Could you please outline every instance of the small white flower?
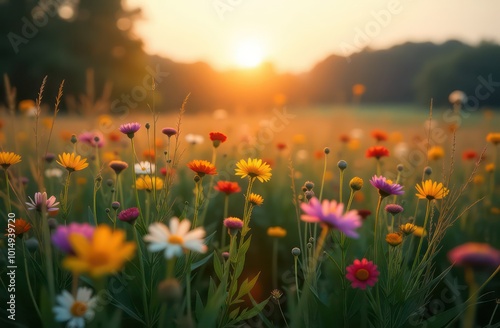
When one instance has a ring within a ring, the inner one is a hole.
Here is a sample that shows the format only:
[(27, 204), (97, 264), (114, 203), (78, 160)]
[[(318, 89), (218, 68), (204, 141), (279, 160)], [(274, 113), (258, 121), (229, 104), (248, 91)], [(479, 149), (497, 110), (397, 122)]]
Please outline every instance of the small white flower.
[(190, 221), (185, 219), (181, 221), (176, 216), (170, 219), (169, 227), (162, 223), (158, 222), (151, 224), (148, 229), (149, 233), (148, 235), (144, 236), (144, 241), (149, 242), (148, 251), (153, 252), (164, 251), (164, 255), (166, 259), (172, 259), (174, 256), (179, 257), (182, 255), (184, 250), (192, 250), (200, 253), (204, 253), (207, 251), (207, 247), (204, 243), (204, 238), (206, 233), (204, 229), (200, 227), (189, 231), (191, 225)]
[(142, 161), (138, 163), (137, 162), (134, 166), (135, 172), (137, 174), (154, 174), (155, 172), (155, 164), (151, 163), (148, 161)]
[(45, 176), (48, 178), (61, 178), (64, 172), (62, 169), (58, 168), (50, 168), (45, 170)]
[(85, 320), (89, 321), (93, 319), (95, 313), (93, 308), (96, 306), (97, 301), (97, 297), (92, 297), (92, 291), (90, 288), (80, 287), (77, 292), (76, 300), (68, 291), (65, 290), (56, 297), (57, 304), (52, 308), (55, 315), (55, 320), (59, 322), (64, 322), (68, 321), (67, 327), (72, 328), (81, 328), (85, 327)]
[(200, 144), (202, 144), (204, 141), (204, 137), (200, 135), (196, 134), (187, 134), (185, 138), (187, 142), (193, 145)]

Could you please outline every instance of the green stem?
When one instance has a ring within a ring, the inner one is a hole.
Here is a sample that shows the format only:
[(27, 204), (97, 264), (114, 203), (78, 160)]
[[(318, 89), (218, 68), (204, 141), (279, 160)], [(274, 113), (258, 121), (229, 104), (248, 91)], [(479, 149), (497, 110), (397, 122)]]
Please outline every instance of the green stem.
[(475, 320), (476, 313), (477, 293), (479, 287), (475, 281), (473, 268), (467, 266), (465, 269), (465, 280), (469, 287), (469, 297), (468, 301), (471, 304), (467, 307), (464, 318), (464, 323), (463, 328), (473, 328)]
[(378, 235), (377, 230), (378, 232), (379, 218), (379, 214), (381, 205), (383, 198), (380, 194), (378, 201), (376, 210), (376, 214), (374, 230), (374, 263), (378, 263), (377, 260), (377, 249), (378, 239)]
[(339, 202), (342, 203), (343, 201), (343, 184), (344, 174), (344, 170), (341, 169), (340, 172), (339, 189)]
[(6, 182), (6, 205), (8, 213), (11, 213), (12, 211), (10, 196), (10, 185), (8, 173), (6, 169), (4, 169), (5, 178)]
[(29, 276), (27, 261), (27, 256), (25, 248), (25, 244), (24, 240), (21, 239), (23, 255), (26, 279), (29, 292), (32, 301), (36, 312), (40, 319), (42, 319), (41, 313), (38, 306), (34, 296)]
[[(224, 225), (225, 224), (222, 224), (222, 228), (221, 241), (220, 249), (224, 249), (226, 241), (227, 229)], [(225, 195), (224, 206), (223, 219), (226, 219), (228, 216), (228, 200), (229, 196), (227, 194)]]
[(294, 266), (295, 284), (297, 296), (298, 301), (300, 301), (300, 293), (298, 281), (298, 256), (294, 256)]
[(43, 204), (42, 211), (42, 219), (44, 219), (42, 223), (43, 237), (44, 248), (45, 254), (47, 280), (49, 289), (50, 302), (51, 308), (54, 303), (55, 299), (55, 288), (53, 266), (52, 251), (51, 244), (49, 227), (46, 218), (46, 211), (45, 204)]
[(193, 229), (197, 227), (197, 223), (199, 214), (199, 208), (201, 200), (201, 196), (203, 191), (202, 178), (199, 178), (201, 179), (197, 182), (196, 183), (195, 187), (196, 189), (195, 202), (194, 206), (195, 206), (194, 210), (192, 228), (193, 226)]
[(425, 235), (426, 228), (430, 212), (431, 204), (431, 200), (428, 200), (427, 204), (425, 217), (424, 220), (422, 236), (421, 235), (419, 243), (412, 267), (412, 271), (414, 269), (420, 254), (421, 249)]
[(141, 249), (139, 237), (137, 230), (137, 229), (134, 224), (133, 228), (135, 240), (136, 241), (139, 252), (138, 253), (141, 276), (143, 288), (141, 288), (142, 292), (142, 300), (145, 319), (146, 325), (148, 327), (150, 327), (149, 309), (147, 302), (147, 290), (146, 286), (147, 286), (145, 277), (145, 273), (143, 257), (143, 253)]
[(349, 197), (347, 206), (345, 211), (348, 212), (350, 210), (354, 196), (355, 191), (352, 188), (350, 194), (350, 196)]
[[(149, 222), (146, 222), (144, 217), (142, 213), (141, 205), (139, 199), (137, 187), (135, 187), (134, 190), (136, 202), (137, 206), (139, 210), (139, 218), (145, 228), (148, 226)], [(136, 157), (136, 152), (134, 142), (132, 137), (131, 139), (130, 137), (132, 150), (134, 158), (133, 162), (135, 166), (137, 155)], [(137, 177), (135, 172), (135, 168), (132, 168), (133, 178), (133, 185), (136, 186)], [(152, 183), (152, 188), (156, 188), (156, 180), (155, 183)]]

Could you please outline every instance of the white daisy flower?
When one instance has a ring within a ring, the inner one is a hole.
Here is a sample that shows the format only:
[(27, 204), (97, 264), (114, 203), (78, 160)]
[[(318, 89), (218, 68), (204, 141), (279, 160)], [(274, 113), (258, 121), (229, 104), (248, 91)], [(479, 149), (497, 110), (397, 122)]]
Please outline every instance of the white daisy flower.
[(69, 328), (81, 328), (85, 327), (85, 322), (93, 319), (95, 313), (93, 308), (96, 306), (97, 301), (97, 297), (92, 297), (92, 291), (90, 288), (80, 287), (77, 292), (76, 301), (73, 297), (66, 289), (61, 294), (56, 297), (57, 304), (53, 309), (55, 316), (55, 320), (59, 322), (64, 322), (68, 321), (67, 326)]
[(151, 163), (148, 161), (142, 161), (138, 163), (137, 162), (134, 166), (135, 172), (137, 174), (154, 174), (155, 172), (155, 164)]
[(164, 251), (164, 255), (166, 259), (170, 259), (175, 256), (180, 257), (186, 249), (201, 253), (205, 253), (208, 247), (204, 244), (205, 230), (201, 227), (189, 231), (191, 225), (190, 221), (185, 219), (181, 221), (176, 217), (172, 217), (169, 223), (169, 227), (162, 223), (157, 222), (150, 225), (148, 229), (149, 233), (148, 235), (144, 236), (144, 241), (149, 242), (148, 251), (153, 252)]
[(64, 172), (62, 169), (56, 168), (49, 168), (45, 170), (45, 176), (48, 178), (61, 178)]
[(194, 145), (201, 144), (204, 142), (204, 137), (200, 135), (196, 134), (187, 134), (185, 137), (186, 141), (190, 144)]

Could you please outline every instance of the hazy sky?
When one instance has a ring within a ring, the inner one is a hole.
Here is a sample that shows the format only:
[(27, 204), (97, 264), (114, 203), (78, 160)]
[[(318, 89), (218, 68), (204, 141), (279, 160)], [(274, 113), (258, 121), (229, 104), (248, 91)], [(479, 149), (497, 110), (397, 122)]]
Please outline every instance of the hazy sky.
[(493, 40), (500, 43), (500, 1), (496, 0), (325, 0), (182, 0), (178, 1), (158, 0), (125, 0), (129, 7), (142, 7), (144, 17), (135, 23), (135, 32), (144, 39), (146, 51), (153, 54), (159, 54), (180, 62), (206, 61), (217, 69), (242, 66), (252, 66), (263, 60), (272, 61), (278, 70), (298, 72), (308, 70), (318, 61), (333, 53), (341, 55), (360, 50), (365, 46), (377, 49), (408, 41), (426, 41), (441, 42), (453, 38), (476, 44), (482, 40)]

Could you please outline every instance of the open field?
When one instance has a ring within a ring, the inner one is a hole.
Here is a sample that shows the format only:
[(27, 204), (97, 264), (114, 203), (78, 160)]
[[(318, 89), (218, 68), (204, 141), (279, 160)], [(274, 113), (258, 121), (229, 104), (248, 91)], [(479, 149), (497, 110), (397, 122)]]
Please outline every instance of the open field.
[[(189, 114), (189, 101), (185, 113), (142, 112), (78, 117), (53, 114), (45, 109), (35, 117), (2, 115), (2, 174), (0, 181), (2, 224), (10, 235), (2, 240), (1, 257), (2, 302), (11, 298), (8, 263), (15, 262), (15, 320), (22, 325), (55, 327), (56, 323), (79, 319), (90, 327), (105, 323), (119, 327), (208, 326), (326, 327), (330, 326), (383, 327), (436, 326), (499, 327), (498, 301), (500, 258), (500, 176), (499, 172), (500, 112), (488, 109), (454, 111), (451, 107), (432, 110), (411, 106), (324, 106), (320, 108), (275, 108), (264, 112), (234, 114), (224, 110), (195, 115)], [(78, 288), (89, 287), (96, 298), (86, 303), (84, 312), (63, 308), (56, 296), (67, 290), (68, 297), (76, 297)], [(189, 244), (189, 237), (172, 227), (172, 217), (190, 221), (199, 241)], [(94, 234), (85, 239), (82, 232), (58, 232), (73, 222), (89, 224)], [(404, 193), (384, 193), (374, 180), (374, 175), (389, 178), (388, 186), (401, 185)], [(226, 194), (213, 188), (221, 181), (237, 182), (242, 191)], [(228, 217), (242, 218), (242, 228), (227, 235), (223, 220)], [(38, 191), (56, 197), (54, 203), (27, 205)], [(481, 243), (467, 248), (463, 257), (453, 257), (448, 251), (467, 242)], [(345, 204), (339, 209), (337, 203), (313, 212), (314, 198)], [(419, 200), (416, 187), (426, 180), (437, 182)], [(366, 269), (367, 279), (353, 261), (365, 258), (377, 266)], [(215, 147), (209, 133), (218, 131), (228, 137)], [(24, 218), (32, 227), (13, 226), (10, 213), (17, 223)], [(121, 211), (132, 208), (138, 211), (132, 221)], [(56, 233), (62, 233), (69, 251), (54, 238)], [(399, 205), (403, 210), (391, 214), (387, 204)], [(7, 158), (6, 151), (20, 155), (20, 162)], [(69, 312), (65, 321), (57, 316), (58, 311)], [(362, 187), (352, 182), (355, 177), (363, 179)], [(2, 307), (2, 320), (12, 313)], [(317, 219), (319, 223), (306, 222), (308, 215)], [(68, 158), (72, 152), (86, 161)], [(134, 171), (134, 163), (148, 161)], [(259, 158), (269, 165), (248, 161)], [(371, 212), (363, 219), (360, 210)], [(138, 122), (131, 129), (123, 124)], [(416, 227), (405, 231), (404, 224)], [(303, 187), (308, 180), (315, 186)], [(68, 159), (57, 156), (67, 152)], [(300, 252), (290, 253), (295, 246)]]

